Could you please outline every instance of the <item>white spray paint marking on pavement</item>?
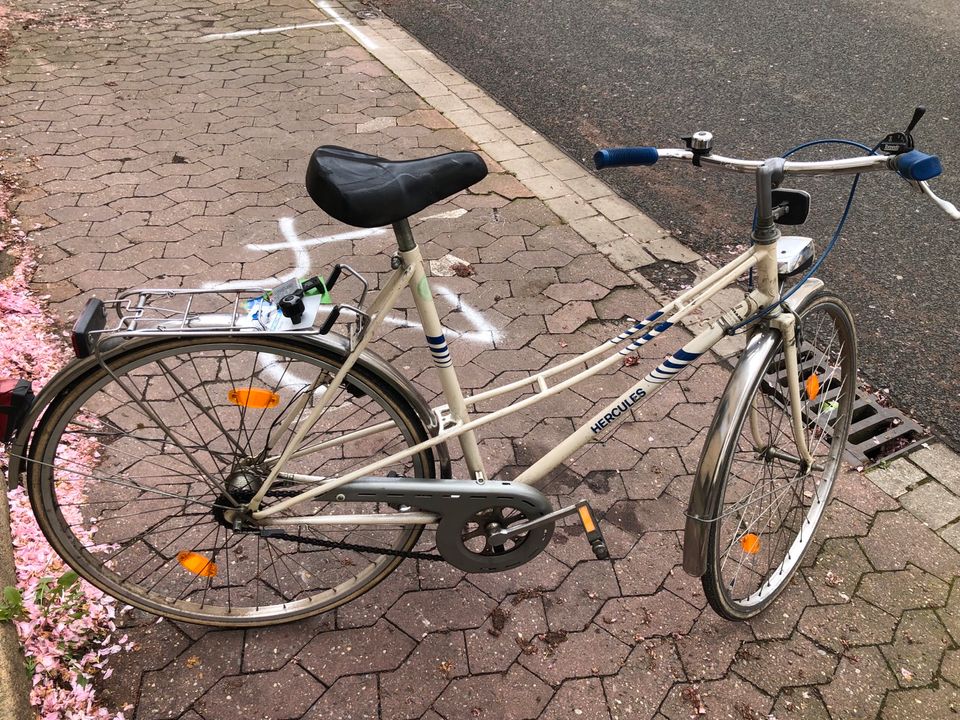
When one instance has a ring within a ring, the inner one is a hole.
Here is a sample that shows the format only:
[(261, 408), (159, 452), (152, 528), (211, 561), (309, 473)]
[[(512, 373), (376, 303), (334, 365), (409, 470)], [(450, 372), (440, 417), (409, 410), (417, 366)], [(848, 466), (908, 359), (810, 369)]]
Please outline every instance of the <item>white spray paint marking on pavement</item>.
[(247, 250), (255, 252), (270, 252), (281, 249), (289, 249), (293, 251), (296, 268), (280, 276), (255, 280), (243, 280), (224, 282), (206, 282), (203, 287), (207, 289), (221, 289), (225, 290), (249, 287), (271, 287), (291, 279), (304, 277), (309, 273), (311, 266), (308, 247), (340, 241), (360, 239), (385, 233), (383, 228), (362, 229), (340, 233), (328, 236), (301, 239), (297, 237), (293, 218), (287, 217), (277, 220), (284, 241), (276, 243), (262, 244), (247, 244)]
[(439, 219), (455, 219), (465, 215), (468, 211), (463, 208), (458, 208), (456, 209), (432, 215), (422, 218), (422, 220)]
[(345, 31), (353, 37), (368, 50), (373, 50), (378, 47), (377, 43), (356, 27), (343, 19), (340, 15), (330, 4), (324, 0), (311, 0), (312, 4), (329, 17), (343, 27)]
[[(482, 314), (449, 289), (443, 286), (435, 286), (437, 293), (453, 306), (459, 310), (474, 328), (474, 330), (462, 332), (449, 328), (444, 329), (445, 335), (449, 338), (455, 338), (462, 339), (468, 342), (487, 345), (492, 345), (503, 337), (500, 331), (483, 318)], [(415, 328), (423, 331), (422, 325), (415, 321), (391, 316), (385, 317), (385, 322), (394, 326)]]
[(492, 344), (503, 338), (499, 330), (487, 321), (482, 314), (445, 286), (437, 286), (437, 292), (452, 305), (458, 308), (468, 321), (477, 330), (460, 334), (460, 337), (466, 338), (476, 341), (488, 341)]
[(252, 29), (229, 32), (204, 35), (198, 38), (198, 42), (206, 42), (227, 39), (240, 38), (259, 35), (281, 33), (294, 30), (307, 29), (329, 26), (341, 25), (342, 23), (335, 21), (319, 21), (321, 22), (301, 23), (277, 27), (257, 29)]
[[(336, 241), (362, 239), (368, 237), (385, 234), (386, 230), (383, 228), (373, 228), (371, 229), (361, 229), (340, 233), (333, 235), (306, 239), (297, 241), (299, 247), (307, 247), (325, 244)], [(290, 242), (278, 242), (280, 243), (260, 244), (250, 244), (246, 247), (250, 250), (266, 252), (291, 247)]]

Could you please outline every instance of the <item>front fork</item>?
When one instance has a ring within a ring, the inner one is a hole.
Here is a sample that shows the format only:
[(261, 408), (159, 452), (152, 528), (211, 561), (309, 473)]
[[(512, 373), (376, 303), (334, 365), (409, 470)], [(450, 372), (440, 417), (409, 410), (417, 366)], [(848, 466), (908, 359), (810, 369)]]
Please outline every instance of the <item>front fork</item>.
[[(780, 454), (781, 459), (796, 460), (807, 471), (814, 466), (814, 460), (807, 444), (804, 429), (799, 372), (796, 316), (793, 312), (785, 311), (770, 320), (770, 324), (780, 332), (782, 339), (790, 402), (791, 425), (799, 457), (793, 458)], [(755, 448), (765, 448), (765, 452), (773, 452), (774, 448), (766, 447), (773, 439), (763, 437), (758, 416), (758, 410), (754, 401), (749, 418)]]

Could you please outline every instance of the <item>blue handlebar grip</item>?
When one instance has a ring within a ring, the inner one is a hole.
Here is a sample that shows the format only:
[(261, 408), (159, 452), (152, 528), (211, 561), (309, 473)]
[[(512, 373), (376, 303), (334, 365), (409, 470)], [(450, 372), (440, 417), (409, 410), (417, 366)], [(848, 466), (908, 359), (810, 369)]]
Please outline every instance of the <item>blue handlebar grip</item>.
[(641, 147), (635, 147), (613, 148), (598, 150), (593, 157), (595, 165), (598, 170), (610, 167), (644, 165), (652, 165), (656, 163), (659, 157), (657, 149), (653, 147), (645, 146)]
[(915, 181), (925, 181), (939, 176), (942, 172), (942, 166), (938, 156), (930, 155), (917, 150), (912, 150), (896, 157), (895, 164), (898, 174), (905, 179)]

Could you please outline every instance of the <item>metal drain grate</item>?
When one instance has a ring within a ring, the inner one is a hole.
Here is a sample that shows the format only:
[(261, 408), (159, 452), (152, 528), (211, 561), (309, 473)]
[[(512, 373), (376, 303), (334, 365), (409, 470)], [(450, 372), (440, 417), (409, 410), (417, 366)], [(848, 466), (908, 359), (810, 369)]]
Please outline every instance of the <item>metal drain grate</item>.
[[(932, 438), (921, 426), (896, 409), (884, 407), (871, 395), (858, 389), (856, 395), (851, 426), (846, 449), (846, 460), (854, 465), (869, 467), (910, 452), (918, 445)], [(822, 354), (813, 346), (804, 342), (801, 346), (799, 355), (801, 372), (817, 369), (819, 373), (825, 373), (827, 365)], [(779, 366), (766, 375), (765, 387), (780, 407), (787, 408), (788, 394), (785, 377), (780, 383), (775, 380)], [(822, 402), (829, 402), (836, 399), (840, 392), (840, 388), (831, 384), (821, 390)], [(831, 429), (810, 410), (805, 410), (805, 420), (809, 425), (816, 424), (829, 435)]]

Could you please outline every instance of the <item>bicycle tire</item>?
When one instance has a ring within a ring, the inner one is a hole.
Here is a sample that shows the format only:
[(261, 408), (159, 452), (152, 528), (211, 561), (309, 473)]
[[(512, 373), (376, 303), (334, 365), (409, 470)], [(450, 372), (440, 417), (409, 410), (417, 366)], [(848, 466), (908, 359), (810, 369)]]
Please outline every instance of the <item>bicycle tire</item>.
[[(325, 612), (366, 593), (397, 567), (404, 558), (327, 549), (236, 531), (221, 516), (228, 505), (222, 492), (229, 481), (232, 493), (251, 493), (260, 475), (242, 465), (259, 456), (281, 423), (284, 412), (294, 413), (297, 397), (322, 393), (318, 378), (330, 378), (342, 365), (343, 354), (331, 345), (272, 336), (222, 337), (178, 337), (111, 354), (111, 375), (99, 364), (54, 400), (39, 421), (31, 446), (27, 488), (39, 525), (54, 549), (86, 580), (125, 603), (174, 620), (226, 627), (252, 627), (293, 621)], [(307, 438), (309, 444), (343, 433), (391, 420), (395, 427), (291, 460), (285, 470), (329, 477), (430, 438), (430, 434), (412, 399), (363, 358), (350, 370), (336, 397)], [(414, 547), (424, 527), (300, 526), (300, 533), (356, 544), (385, 546), (406, 552)], [(381, 473), (436, 479), (437, 464), (430, 448)], [(229, 400), (231, 390), (265, 389), (279, 397), (272, 407), (255, 408)], [(370, 504), (355, 508), (309, 501), (294, 507), (295, 514), (370, 512)], [(301, 409), (292, 426), (309, 413)], [(375, 506), (376, 512), (393, 512), (392, 508)], [(263, 507), (279, 500), (266, 496)]]
[[(805, 436), (816, 466), (803, 473), (790, 423), (789, 401), (782, 341), (774, 342), (760, 368), (746, 384), (750, 395), (733, 420), (725, 419), (733, 434), (718, 459), (721, 487), (711, 513), (706, 571), (701, 579), (707, 599), (718, 614), (730, 620), (744, 620), (761, 613), (786, 588), (808, 550), (817, 527), (828, 504), (850, 428), (856, 389), (856, 338), (851, 312), (837, 296), (822, 290), (805, 299), (796, 313), (801, 334), (798, 359), (805, 426)], [(807, 387), (807, 379), (814, 374), (818, 378)], [(715, 419), (714, 428), (724, 425)], [(780, 507), (788, 499), (790, 507)]]

